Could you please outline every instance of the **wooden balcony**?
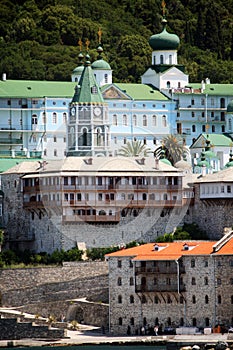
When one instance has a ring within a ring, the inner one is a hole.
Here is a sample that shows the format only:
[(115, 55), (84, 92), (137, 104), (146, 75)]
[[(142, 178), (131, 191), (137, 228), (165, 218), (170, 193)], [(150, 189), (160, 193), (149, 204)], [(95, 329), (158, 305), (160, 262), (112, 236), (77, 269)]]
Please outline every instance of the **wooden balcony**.
[[(135, 267), (135, 274), (138, 275), (147, 275), (154, 274), (158, 275), (165, 274), (177, 274), (178, 270), (177, 269), (177, 264), (176, 266), (174, 262), (174, 266), (169, 266), (149, 267)], [(179, 266), (179, 273), (181, 274), (185, 273), (185, 267), (183, 266)]]
[(71, 223), (69, 222), (75, 223), (73, 222), (80, 223), (84, 222), (91, 223), (93, 222), (98, 223), (116, 223), (120, 221), (120, 215), (118, 214), (114, 215), (63, 215), (62, 219), (63, 223)]
[(185, 285), (183, 284), (179, 285), (179, 287), (177, 283), (173, 283), (175, 284), (159, 284), (151, 286), (139, 284), (138, 283), (135, 287), (135, 291), (136, 293), (153, 292), (182, 292), (186, 291)]

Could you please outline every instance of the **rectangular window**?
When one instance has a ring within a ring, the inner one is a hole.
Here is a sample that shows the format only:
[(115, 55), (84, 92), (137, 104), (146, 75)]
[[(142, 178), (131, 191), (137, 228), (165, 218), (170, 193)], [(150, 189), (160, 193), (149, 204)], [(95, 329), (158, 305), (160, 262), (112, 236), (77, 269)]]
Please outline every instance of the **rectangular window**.
[(229, 185), (227, 185), (227, 193), (231, 193), (231, 186)]

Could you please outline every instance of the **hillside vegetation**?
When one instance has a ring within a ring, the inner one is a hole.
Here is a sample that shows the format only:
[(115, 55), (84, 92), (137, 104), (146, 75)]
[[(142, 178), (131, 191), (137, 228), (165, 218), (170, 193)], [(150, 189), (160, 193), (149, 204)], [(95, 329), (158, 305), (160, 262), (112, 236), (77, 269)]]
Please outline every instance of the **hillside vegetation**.
[[(0, 23), (0, 73), (6, 73), (9, 79), (61, 80), (70, 82), (70, 74), (77, 65), (78, 61), (79, 47), (78, 42), (80, 38), (83, 43), (83, 54), (86, 50), (85, 41), (90, 40), (89, 51), (92, 60), (96, 59), (97, 55), (96, 49), (99, 41), (98, 30), (102, 30), (101, 43), (104, 49), (104, 57), (110, 64), (113, 71), (114, 81), (123, 82), (140, 82), (140, 76), (150, 64), (151, 58), (151, 49), (148, 44), (150, 36), (161, 31), (161, 23), (162, 15), (161, 0), (26, 0), (1, 0)], [(226, 1), (220, 0), (166, 0), (166, 17), (168, 21), (168, 30), (178, 35), (182, 41), (179, 50), (179, 63), (185, 64), (191, 82), (198, 82), (207, 77), (214, 83), (233, 83), (233, 77), (233, 16), (232, 12), (233, 0)]]

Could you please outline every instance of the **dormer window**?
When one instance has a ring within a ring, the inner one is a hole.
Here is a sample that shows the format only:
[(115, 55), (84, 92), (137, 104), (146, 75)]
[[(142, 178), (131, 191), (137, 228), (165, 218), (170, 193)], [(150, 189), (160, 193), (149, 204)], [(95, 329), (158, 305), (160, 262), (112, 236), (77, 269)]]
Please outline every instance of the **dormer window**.
[(185, 243), (183, 246), (183, 250), (189, 250), (189, 248), (188, 244)]
[(154, 250), (157, 251), (159, 250), (159, 247), (156, 243), (154, 246)]
[(91, 89), (91, 93), (93, 94), (97, 94), (98, 90), (97, 92), (97, 87), (96, 86), (92, 86)]

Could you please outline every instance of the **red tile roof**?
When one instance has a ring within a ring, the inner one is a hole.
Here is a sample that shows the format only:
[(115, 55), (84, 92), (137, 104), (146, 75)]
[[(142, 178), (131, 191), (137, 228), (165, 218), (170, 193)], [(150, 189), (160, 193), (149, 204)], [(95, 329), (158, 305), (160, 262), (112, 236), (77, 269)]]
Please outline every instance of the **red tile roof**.
[[(123, 249), (113, 253), (105, 255), (107, 257), (134, 257), (134, 260), (175, 260), (179, 258), (184, 255), (194, 255), (192, 256), (201, 255), (210, 255), (213, 251), (213, 245), (217, 243), (214, 241), (190, 241), (186, 242), (180, 241), (179, 242), (165, 243), (157, 243), (155, 244), (159, 247), (159, 251), (154, 249), (155, 243), (151, 243), (146, 244), (139, 246), (127, 249)], [(184, 243), (190, 248), (188, 250), (184, 250)], [(233, 245), (233, 238), (232, 243)]]

